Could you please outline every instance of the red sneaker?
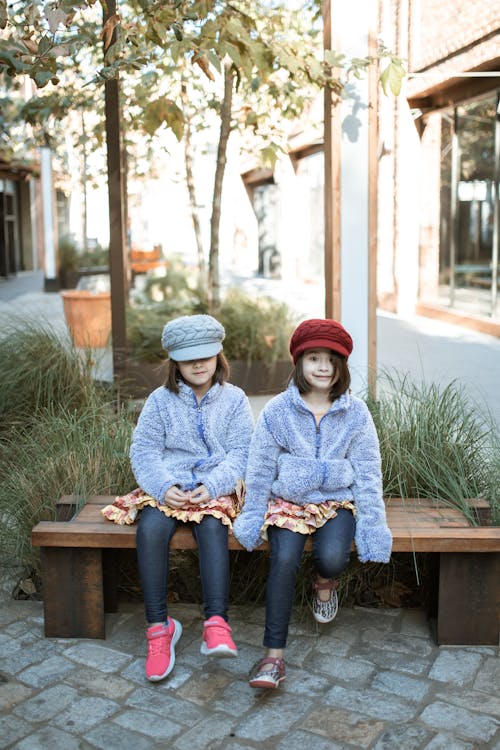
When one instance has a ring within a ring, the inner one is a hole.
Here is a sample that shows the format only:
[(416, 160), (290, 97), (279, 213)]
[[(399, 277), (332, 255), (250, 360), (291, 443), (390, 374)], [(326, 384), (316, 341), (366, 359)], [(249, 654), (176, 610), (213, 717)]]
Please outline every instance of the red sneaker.
[(146, 632), (148, 647), (145, 670), (147, 679), (151, 681), (159, 681), (165, 678), (173, 669), (175, 662), (175, 646), (179, 639), (182, 633), (182, 627), (180, 623), (172, 618), (168, 618), (168, 625), (159, 625), (148, 628)]
[(203, 655), (223, 657), (233, 657), (237, 656), (237, 648), (231, 636), (231, 628), (223, 618), (219, 616), (214, 616), (205, 621), (204, 625), (202, 645), (200, 650)]

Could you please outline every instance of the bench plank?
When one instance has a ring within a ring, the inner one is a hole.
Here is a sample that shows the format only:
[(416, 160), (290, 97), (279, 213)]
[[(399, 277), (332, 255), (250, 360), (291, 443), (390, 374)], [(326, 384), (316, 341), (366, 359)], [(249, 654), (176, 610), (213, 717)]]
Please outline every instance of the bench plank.
[[(403, 508), (401, 504), (389, 504), (387, 508), (387, 520), (393, 534), (393, 552), (489, 552), (500, 551), (500, 527), (471, 527), (461, 512), (453, 508), (437, 509), (428, 502)], [(32, 531), (33, 546), (46, 547), (119, 548), (135, 548), (136, 525), (120, 526), (105, 519), (99, 510), (107, 504), (108, 498), (95, 496), (92, 502), (87, 503), (72, 520), (63, 522), (41, 521)], [(189, 528), (180, 525), (171, 541), (171, 549), (196, 549), (196, 543)], [(227, 546), (232, 550), (243, 549), (236, 539), (230, 535)], [(306, 550), (311, 548), (311, 540), (307, 540)], [(267, 543), (263, 543), (258, 549), (267, 549)]]

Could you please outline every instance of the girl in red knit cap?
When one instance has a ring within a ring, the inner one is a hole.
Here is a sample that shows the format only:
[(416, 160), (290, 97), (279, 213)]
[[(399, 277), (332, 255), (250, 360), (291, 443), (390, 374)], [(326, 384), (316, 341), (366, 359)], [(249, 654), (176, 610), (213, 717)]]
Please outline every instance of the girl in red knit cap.
[(269, 401), (261, 412), (251, 443), (246, 475), (246, 504), (233, 525), (233, 533), (246, 549), (251, 550), (268, 538), (271, 551), (266, 600), (266, 620), (263, 644), (268, 651), (251, 672), (250, 685), (256, 688), (276, 688), (285, 678), (284, 653), (294, 598), (296, 577), (307, 537), (312, 534), (313, 556), (316, 572), (312, 609), (314, 617), (320, 624), (334, 620), (338, 610), (337, 578), (348, 564), (353, 538), (361, 561), (389, 562), (393, 538), (387, 525), (382, 493), (381, 462), (377, 434), (366, 404), (349, 392), (350, 376), (347, 361), (353, 347), (351, 335), (335, 320), (313, 319), (300, 324), (291, 337), (290, 350), (295, 366), (287, 390)]

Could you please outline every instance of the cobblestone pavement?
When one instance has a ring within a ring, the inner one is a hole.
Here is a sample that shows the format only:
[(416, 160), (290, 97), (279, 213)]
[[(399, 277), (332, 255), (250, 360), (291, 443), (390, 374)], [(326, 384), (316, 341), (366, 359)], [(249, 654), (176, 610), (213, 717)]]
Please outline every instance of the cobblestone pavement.
[(381, 750), (500, 750), (500, 664), (498, 649), (491, 647), (436, 647), (424, 613), (420, 610), (344, 608), (330, 625), (317, 625), (307, 611), (295, 610), (286, 657), (287, 679), (277, 691), (253, 691), (246, 682), (249, 669), (262, 654), (263, 608), (233, 607), (229, 616), (240, 655), (232, 660), (210, 660), (199, 653), (203, 617), (198, 605), (173, 604), (170, 613), (182, 622), (184, 631), (178, 645), (175, 669), (163, 683), (149, 684), (144, 677), (145, 642), (142, 604), (124, 603), (117, 614), (107, 615), (107, 639), (46, 639), (43, 635), (43, 611), (41, 602), (13, 600), (5, 590), (0, 605), (0, 747), (21, 750), (154, 750), (167, 747), (176, 750), (249, 750), (253, 748), (335, 750), (358, 748)]

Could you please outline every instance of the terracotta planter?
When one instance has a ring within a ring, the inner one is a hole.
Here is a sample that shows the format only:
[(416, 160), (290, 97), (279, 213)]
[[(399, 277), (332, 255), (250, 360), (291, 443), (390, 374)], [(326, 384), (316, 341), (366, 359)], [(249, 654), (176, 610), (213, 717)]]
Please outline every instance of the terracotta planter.
[(87, 290), (69, 290), (61, 292), (63, 300), (65, 317), (75, 347), (101, 348), (106, 346), (111, 332), (111, 297), (109, 292), (94, 292)]

